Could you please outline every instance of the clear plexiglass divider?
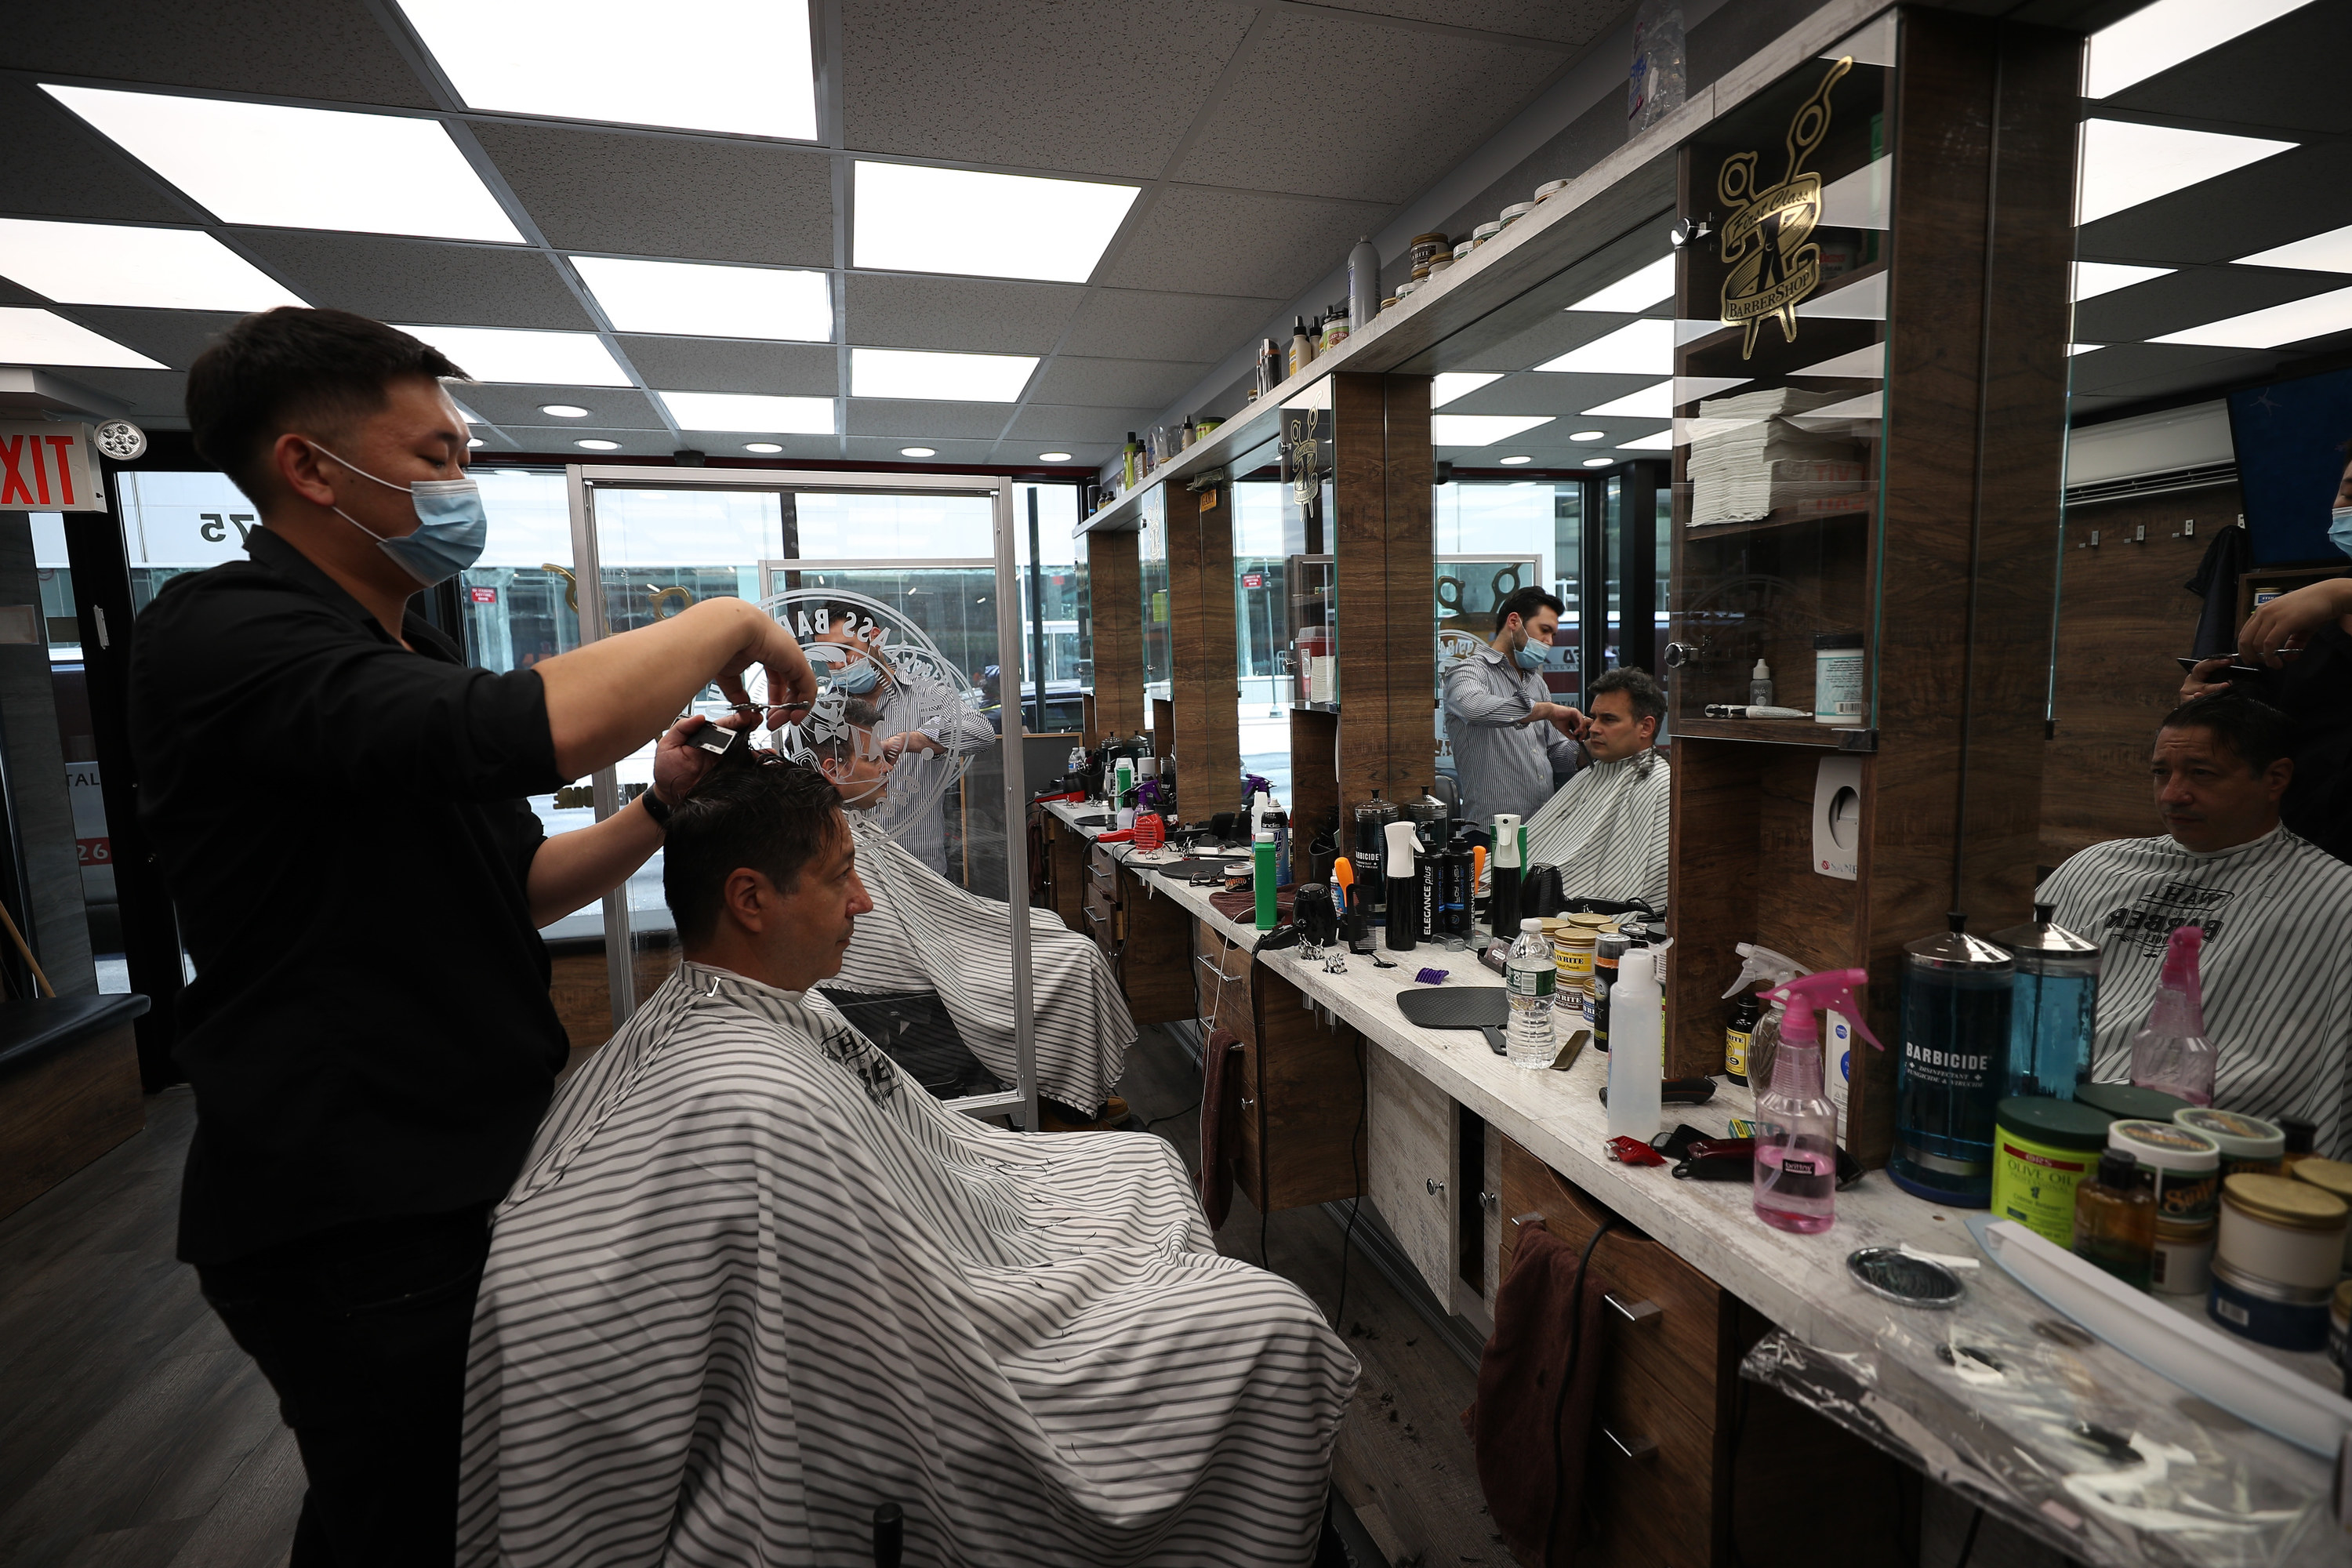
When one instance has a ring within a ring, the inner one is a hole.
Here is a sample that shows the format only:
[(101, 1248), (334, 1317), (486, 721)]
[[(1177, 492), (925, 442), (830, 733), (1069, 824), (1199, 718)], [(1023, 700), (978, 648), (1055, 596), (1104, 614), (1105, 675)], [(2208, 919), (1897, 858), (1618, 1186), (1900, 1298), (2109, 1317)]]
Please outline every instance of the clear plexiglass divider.
[[(1000, 672), (1024, 669), (1012, 480), (993, 477), (728, 471), (573, 466), (568, 471), (575, 575), (603, 590), (579, 595), (583, 642), (664, 619), (709, 596), (740, 596), (761, 606), (807, 648), (819, 679), (861, 704), (846, 753), (890, 763), (885, 781), (855, 783), (860, 874), (877, 910), (861, 918), (842, 973), (818, 987), (929, 1091), (961, 1110), (1037, 1127), (1038, 1080), (1021, 706), (1003, 703)], [(604, 900), (604, 939), (615, 1031), (678, 964), (679, 944), (662, 890), (660, 854)], [(598, 821), (623, 808), (651, 782), (652, 743), (592, 779)], [(714, 685), (698, 694), (688, 710), (716, 720), (730, 710)], [(1001, 997), (973, 994), (972, 974), (1004, 988)], [(763, 674), (745, 673), (752, 701), (767, 695)], [(871, 662), (882, 674), (868, 689), (859, 668)]]

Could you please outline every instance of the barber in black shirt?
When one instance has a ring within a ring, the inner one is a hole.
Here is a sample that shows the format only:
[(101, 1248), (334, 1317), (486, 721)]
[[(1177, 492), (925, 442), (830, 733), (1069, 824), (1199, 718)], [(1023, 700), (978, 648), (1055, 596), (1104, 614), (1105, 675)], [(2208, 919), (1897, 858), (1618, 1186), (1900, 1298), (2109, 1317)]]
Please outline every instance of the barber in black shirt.
[[(518, 1172), (567, 1053), (538, 929), (619, 886), (661, 844), (663, 816), (710, 760), (687, 742), (702, 720), (665, 727), (710, 681), (739, 703), (752, 663), (793, 706), (814, 695), (809, 664), (783, 628), (742, 599), (719, 599), (508, 675), (466, 667), (457, 648), (406, 609), (411, 595), (478, 558), (487, 524), (465, 471), (468, 427), (438, 378), (463, 374), (428, 345), (346, 312), (285, 309), (242, 319), (193, 366), (185, 397), (196, 443), (258, 506), (249, 560), (171, 581), (135, 626), (130, 702), (142, 821), (157, 848), (194, 966), (175, 1056), (194, 1088), (199, 1119), (184, 1180), (179, 1248), (232, 1333), (271, 1380), (310, 1480), (293, 1550), (294, 1565), (450, 1563), (454, 1549), (463, 1380), (488, 1212)], [(632, 752), (660, 733), (650, 795), (594, 826), (548, 839), (524, 801)]]

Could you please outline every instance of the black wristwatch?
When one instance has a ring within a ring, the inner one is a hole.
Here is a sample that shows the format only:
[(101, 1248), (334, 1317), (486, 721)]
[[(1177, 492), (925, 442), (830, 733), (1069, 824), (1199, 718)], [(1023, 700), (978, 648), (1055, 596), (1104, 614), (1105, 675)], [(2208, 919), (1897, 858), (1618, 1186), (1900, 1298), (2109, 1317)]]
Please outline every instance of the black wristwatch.
[(653, 822), (666, 831), (669, 822), (671, 808), (660, 799), (652, 787), (648, 786), (637, 798)]

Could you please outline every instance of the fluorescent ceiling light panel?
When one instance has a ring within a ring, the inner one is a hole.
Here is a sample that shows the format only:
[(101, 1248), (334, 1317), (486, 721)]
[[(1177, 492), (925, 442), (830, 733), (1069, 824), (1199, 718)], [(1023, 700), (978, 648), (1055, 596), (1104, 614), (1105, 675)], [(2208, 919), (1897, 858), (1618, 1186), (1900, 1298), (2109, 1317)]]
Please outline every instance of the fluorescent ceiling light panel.
[(1595, 407), (1581, 411), (1591, 416), (1669, 419), (1673, 416), (1674, 382), (1668, 379)]
[(2074, 264), (2073, 299), (2077, 302), (2120, 289), (2154, 278), (2168, 275), (2177, 270), (2173, 268), (2079, 261)]
[(662, 391), (656, 394), (681, 429), (821, 435), (836, 434), (835, 403), (831, 397), (797, 396)]
[(1790, 416), (1790, 421), (1803, 428), (1829, 427), (1853, 421), (1876, 420), (1883, 417), (1884, 392), (1874, 391), (1831, 405)]
[(522, 244), (521, 236), (440, 122), (436, 120), (47, 84), (42, 89), (225, 223)]
[(1073, 282), (1087, 281), (1139, 192), (1136, 186), (862, 161), (856, 163), (852, 265), (861, 268)]
[(1039, 360), (1034, 356), (1005, 355), (865, 348), (852, 348), (852, 395), (858, 397), (922, 400), (1010, 403), (1017, 401)]
[(2295, 147), (2295, 142), (2094, 118), (2083, 122), (2077, 223), (2084, 225), (2216, 177)]
[(2352, 288), (2345, 288), (2147, 340), (2156, 342), (2256, 349), (2268, 349), (2352, 329)]
[(2068, 348), (2068, 355), (2071, 357), (2096, 351), (2107, 345), (2098, 344), (2071, 343)]
[(1891, 165), (1883, 155), (1829, 184), (1822, 193), (1820, 226), (1836, 228), (1864, 228), (1883, 231), (1891, 228), (1888, 198), (1891, 186)]
[(0, 217), (0, 275), (60, 303), (247, 312), (309, 303), (274, 281), (211, 235), (201, 231)]
[(1486, 447), (1554, 421), (1552, 416), (1487, 416), (1434, 415), (1432, 420), (1432, 441), (1435, 447)]
[(1798, 316), (1825, 319), (1883, 320), (1886, 319), (1887, 275), (1882, 270), (1855, 282), (1816, 295), (1796, 307)]
[(401, 329), (438, 349), (476, 381), (562, 386), (625, 387), (631, 382), (601, 340), (594, 333), (474, 327), (402, 325)]
[(467, 107), (575, 119), (804, 140), (817, 138), (810, 26), (805, 0), (673, 0), (656, 16), (633, 0), (398, 0), (402, 10)]
[(18, 364), (149, 369), (162, 370), (169, 367), (48, 310), (31, 307), (0, 307), (0, 363)]
[(1668, 320), (1652, 319), (1634, 321), (1554, 359), (1533, 367), (1539, 372), (1561, 373), (1671, 375), (1673, 368), (1675, 323)]
[(1884, 344), (1870, 344), (1790, 373), (1793, 376), (1812, 377), (1883, 379), (1885, 353)]
[(1433, 380), (1431, 404), (1433, 408), (1443, 406), (1502, 378), (1503, 373), (1439, 373)]
[(2092, 99), (2103, 99), (2298, 9), (2309, 0), (2159, 0), (2090, 36), (2084, 95)]
[(616, 331), (627, 332), (828, 342), (833, 339), (833, 311), (828, 276), (824, 272), (680, 262), (575, 257), (571, 259)]
[(1672, 448), (1672, 428), (1664, 428), (1617, 444), (1619, 449), (1643, 450), (1666, 450)]
[(1642, 312), (1670, 301), (1675, 289), (1675, 257), (1670, 253), (1643, 267), (1640, 270), (1565, 308), (1571, 311)]
[(2238, 258), (2238, 264), (2264, 266), (2328, 272), (2352, 273), (2352, 225)]

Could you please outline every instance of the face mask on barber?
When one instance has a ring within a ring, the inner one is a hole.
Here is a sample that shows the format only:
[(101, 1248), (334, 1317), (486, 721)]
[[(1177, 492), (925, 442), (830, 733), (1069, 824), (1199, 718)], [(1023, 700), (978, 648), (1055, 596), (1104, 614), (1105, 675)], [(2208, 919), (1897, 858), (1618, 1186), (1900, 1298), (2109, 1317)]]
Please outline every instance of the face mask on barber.
[(830, 684), (834, 689), (852, 695), (861, 695), (871, 691), (878, 680), (878, 668), (871, 658), (867, 657), (851, 661), (833, 672)]
[(1535, 643), (1526, 631), (1521, 630), (1513, 656), (1519, 668), (1531, 672), (1542, 669), (1547, 663), (1549, 651), (1549, 646)]
[(2338, 507), (2332, 510), (2329, 534), (2332, 542), (2347, 556), (2352, 556), (2352, 507)]
[(487, 542), (487, 520), (477, 483), (469, 478), (443, 480), (420, 480), (404, 487), (379, 478), (320, 445), (319, 448), (346, 468), (389, 489), (404, 491), (411, 497), (419, 525), (409, 536), (390, 537), (375, 533), (338, 507), (331, 510), (368, 535), (421, 586), (431, 587), (477, 564)]

